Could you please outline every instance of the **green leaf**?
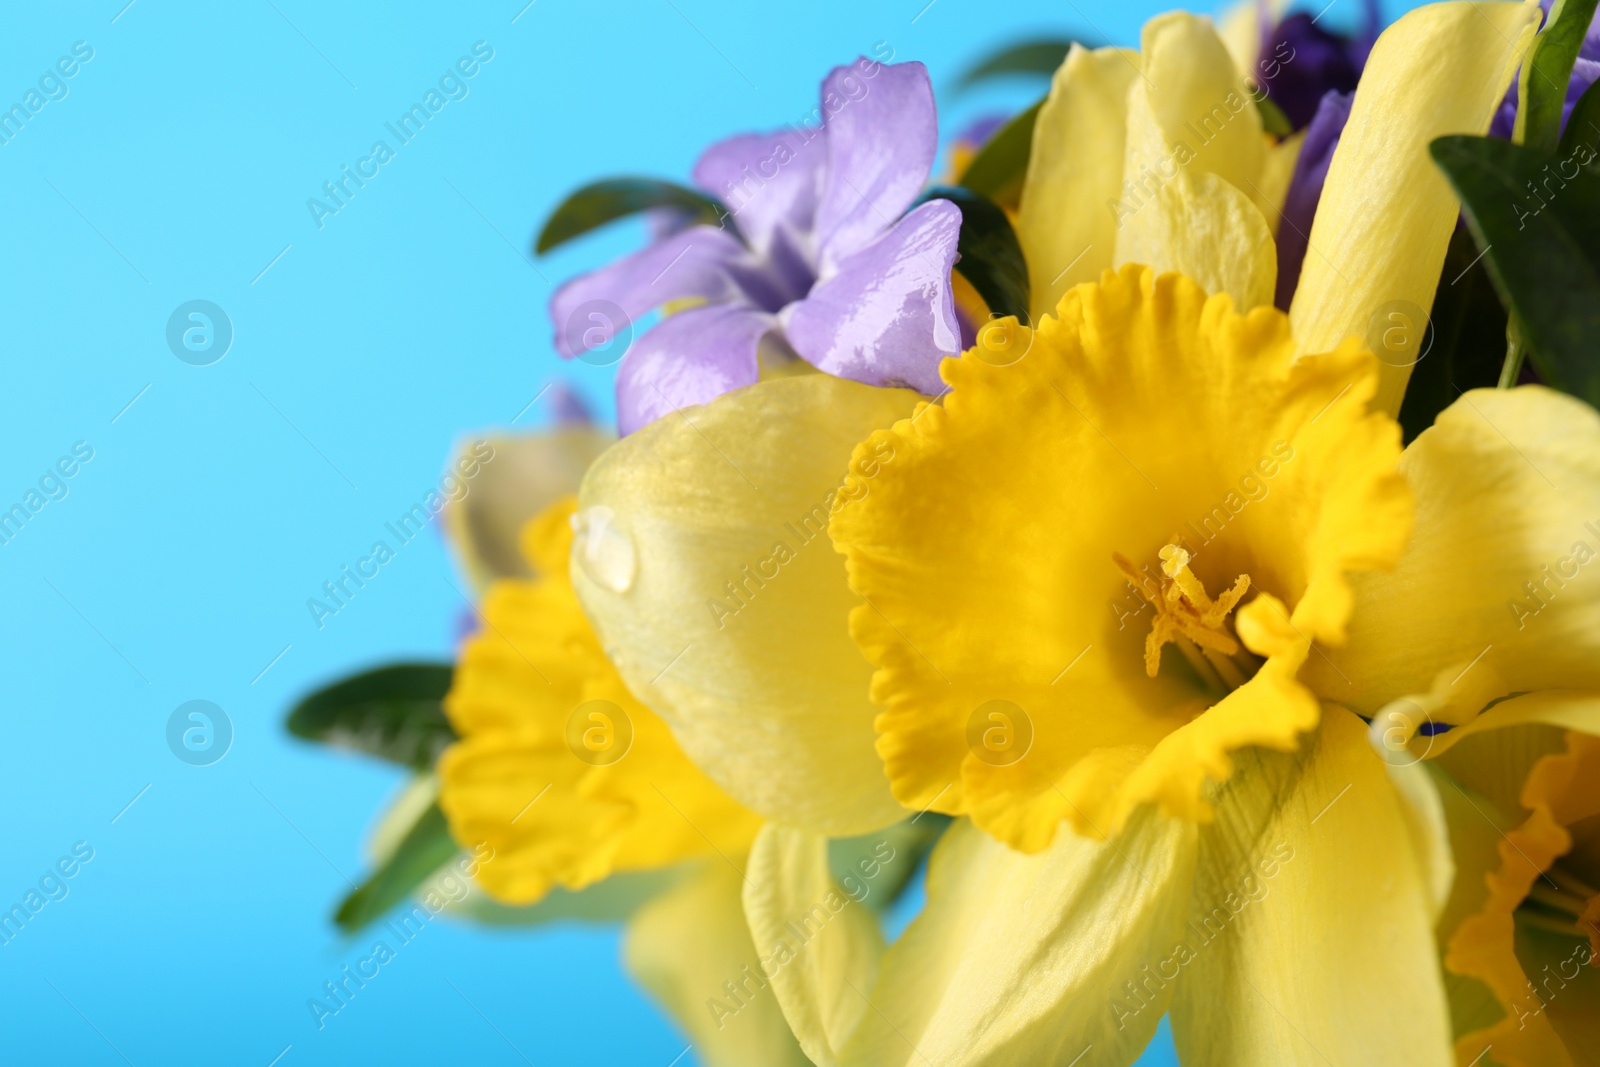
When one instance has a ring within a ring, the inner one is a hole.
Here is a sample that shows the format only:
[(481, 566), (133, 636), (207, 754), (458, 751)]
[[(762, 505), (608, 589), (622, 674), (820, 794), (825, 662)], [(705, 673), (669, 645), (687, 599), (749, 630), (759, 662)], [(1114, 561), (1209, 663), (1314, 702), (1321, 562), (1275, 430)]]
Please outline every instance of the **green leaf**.
[(1018, 43), (989, 55), (961, 74), (955, 83), (958, 90), (965, 90), (981, 82), (1008, 75), (1035, 75), (1050, 76), (1061, 65), (1073, 44), (1078, 43), (1090, 49), (1097, 46), (1092, 43), (1067, 39), (1043, 39)]
[(1495, 386), (1505, 353), (1507, 315), (1496, 294), (1474, 239), (1466, 230), (1456, 230), (1450, 242), (1430, 315), (1431, 345), (1415, 367), (1408, 384), (1399, 417), (1407, 443), (1433, 424), (1436, 415), (1468, 389)]
[(1292, 124), (1281, 108), (1268, 97), (1264, 95), (1254, 98), (1260, 115), (1264, 131), (1273, 136), (1281, 139), (1289, 136), (1294, 132)]
[(1584, 92), (1576, 103), (1560, 142), (1558, 156), (1564, 158), (1572, 156), (1580, 143), (1592, 148), (1600, 138), (1600, 81), (1596, 81)]
[(352, 676), (315, 692), (301, 701), (289, 714), (288, 730), (296, 736), (366, 753), (419, 769), (429, 768), (440, 753), (456, 736), (442, 710), (441, 702), (451, 685), (452, 667), (447, 664), (402, 664), (389, 666)]
[(1544, 29), (1538, 36), (1524, 70), (1520, 87), (1522, 113), (1518, 115), (1523, 131), (1523, 144), (1536, 151), (1546, 152), (1555, 150), (1560, 139), (1562, 115), (1574, 64), (1596, 10), (1597, 0), (1556, 0)]
[(961, 176), (958, 184), (1001, 205), (1014, 206), (1018, 201), (1031, 154), (1033, 131), (1044, 100), (1043, 99), (1019, 114), (993, 135), (976, 155)]
[(961, 209), (962, 219), (958, 240), (959, 259), (954, 269), (969, 281), (992, 311), (1000, 315), (1014, 315), (1022, 322), (1027, 323), (1029, 282), (1026, 263), (1017, 237), (1005, 212), (991, 201), (967, 189), (956, 187), (937, 187), (925, 193), (920, 202), (944, 198)]
[(830, 839), (828, 843), (829, 866), (835, 880), (849, 895), (880, 910), (889, 906), (901, 895), (926, 855), (951, 821), (948, 816), (925, 812), (875, 833), (855, 837)]
[(612, 178), (591, 183), (570, 194), (550, 215), (536, 241), (535, 251), (541, 254), (607, 223), (655, 208), (675, 208), (689, 213), (696, 222), (715, 222), (729, 214), (721, 202), (698, 191), (666, 181), (643, 178)]
[(1594, 341), (1600, 334), (1600, 175), (1594, 168), (1595, 150), (1585, 146), (1583, 156), (1553, 157), (1508, 142), (1472, 136), (1449, 136), (1433, 140), (1429, 150), (1460, 196), (1466, 220), (1483, 252), (1489, 273), (1503, 302), (1520, 318), (1531, 341), (1533, 363), (1545, 382), (1600, 405), (1600, 352)]
[(335, 922), (348, 933), (355, 933), (407, 898), (417, 886), (459, 854), (460, 849), (450, 834), (445, 818), (438, 804), (434, 803), (427, 808), (386, 862), (361, 886), (343, 900), (335, 915)]

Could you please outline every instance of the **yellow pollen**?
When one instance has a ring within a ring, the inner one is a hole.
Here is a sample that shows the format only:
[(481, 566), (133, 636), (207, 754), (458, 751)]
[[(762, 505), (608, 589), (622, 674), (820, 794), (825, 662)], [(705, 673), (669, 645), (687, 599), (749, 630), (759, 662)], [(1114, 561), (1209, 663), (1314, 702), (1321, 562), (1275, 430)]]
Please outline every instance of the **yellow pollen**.
[[(1153, 678), (1158, 673), (1162, 648), (1170, 642), (1177, 645), (1204, 677), (1212, 674), (1201, 666), (1207, 663), (1228, 691), (1244, 683), (1245, 675), (1232, 657), (1242, 654), (1238, 640), (1229, 632), (1227, 618), (1250, 586), (1249, 575), (1240, 575), (1230, 589), (1213, 601), (1200, 581), (1189, 568), (1191, 553), (1171, 542), (1159, 550), (1162, 578), (1158, 581), (1147, 571), (1137, 570), (1127, 558), (1116, 552), (1111, 556), (1118, 569), (1157, 611), (1145, 644), (1146, 673)], [(1195, 654), (1196, 645), (1204, 660)]]

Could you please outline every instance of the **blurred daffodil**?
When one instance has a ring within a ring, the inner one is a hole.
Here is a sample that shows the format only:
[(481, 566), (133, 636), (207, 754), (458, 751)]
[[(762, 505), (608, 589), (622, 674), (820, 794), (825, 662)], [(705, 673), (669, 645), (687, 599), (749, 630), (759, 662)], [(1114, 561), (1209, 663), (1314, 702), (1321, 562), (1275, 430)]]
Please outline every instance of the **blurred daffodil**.
[(711, 1064), (804, 1063), (773, 998), (751, 997), (731, 1019), (708, 1014), (703, 1002), (758, 958), (740, 911), (741, 865), (761, 822), (690, 764), (660, 718), (633, 697), (610, 665), (572, 592), (566, 569), (573, 540), (571, 497), (558, 500), (526, 525), (521, 541), (531, 578), (503, 578), (490, 585), (481, 605), (482, 629), (464, 645), (444, 707), (461, 739), (441, 755), (439, 801), (457, 841), (486, 844), (491, 859), (476, 868), (477, 883), (499, 902), (525, 907), (543, 901), (552, 890), (605, 893), (611, 877), (669, 872), (674, 878), (642, 883), (646, 891), (629, 917), (625, 953), (630, 968), (673, 1012)]
[(661, 868), (686, 859), (746, 851), (760, 822), (696, 770), (673, 741), (664, 723), (633, 697), (608, 662), (573, 593), (565, 566), (571, 549), (573, 501), (568, 498), (553, 505), (528, 525), (522, 541), (537, 580), (501, 580), (490, 587), (480, 608), (484, 627), (463, 647), (445, 709), (460, 738), (440, 758), (441, 803), (458, 841), (487, 842), (496, 858), (479, 872), (479, 881), (499, 899), (524, 905), (540, 899), (555, 884), (578, 890), (617, 871)]
[[(1452, 778), (1443, 791), (1459, 872), (1451, 905), (1441, 926), (1458, 1032), (1457, 1063), (1484, 1063), (1515, 1067), (1572, 1067), (1594, 1063), (1600, 1044), (1600, 858), (1600, 735), (1526, 721), (1468, 737), (1439, 759)], [(1600, 724), (1600, 700), (1590, 699), (1584, 724), (1590, 731)], [(1567, 703), (1568, 713), (1579, 711), (1576, 701)]]

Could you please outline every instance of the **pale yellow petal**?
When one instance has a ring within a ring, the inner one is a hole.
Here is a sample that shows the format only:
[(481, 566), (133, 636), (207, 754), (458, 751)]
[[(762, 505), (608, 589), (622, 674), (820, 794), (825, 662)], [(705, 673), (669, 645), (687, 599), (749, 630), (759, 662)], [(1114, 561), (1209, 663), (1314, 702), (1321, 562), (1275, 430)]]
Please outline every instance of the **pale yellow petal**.
[[(1541, 690), (1500, 701), (1466, 725), (1428, 739), (1414, 739), (1411, 748), (1415, 754), (1440, 760), (1451, 772), (1470, 780), (1474, 771), (1484, 770), (1477, 765), (1486, 762), (1489, 769), (1498, 769), (1501, 778), (1493, 783), (1474, 779), (1475, 787), (1492, 795), (1511, 811), (1523, 778), (1514, 769), (1525, 770), (1551, 747), (1547, 735), (1550, 730), (1574, 730), (1600, 736), (1600, 692), (1561, 690)], [(1508, 762), (1507, 746), (1512, 747), (1521, 764)]]
[(1426, 874), (1408, 838), (1403, 802), (1390, 783), (1383, 763), (1367, 744), (1365, 725), (1346, 710), (1329, 706), (1314, 746), (1298, 756), (1248, 752), (1216, 801), (1216, 822), (1201, 829), (1200, 858), (1186, 943), (1192, 958), (1184, 965), (1170, 1013), (1181, 1062), (1244, 1067), (1367, 1063), (1446, 1067), (1452, 1063), (1449, 1023), (1433, 934), (1433, 914)]
[(1127, 93), (1139, 73), (1139, 54), (1130, 50), (1107, 48), (1090, 51), (1075, 44), (1057, 72), (1034, 129), (1033, 146), (1022, 192), (1016, 229), (1029, 266), (1032, 322), (1055, 312), (1060, 297), (1075, 284), (1093, 280), (1113, 262), (1117, 222), (1113, 207), (1121, 186)]
[(1270, 0), (1264, 5), (1258, 0), (1241, 0), (1223, 10), (1219, 23), (1218, 32), (1239, 71), (1248, 75), (1256, 72), (1263, 43), (1262, 33), (1264, 20), (1275, 25), (1282, 17), (1288, 6), (1287, 0)]
[[(1195, 827), (1145, 809), (1113, 844), (1062, 835), (1048, 851), (1032, 857), (1013, 851), (964, 820), (954, 824), (931, 856), (925, 910), (884, 957), (869, 1011), (840, 1061), (853, 1067), (1065, 1065), (1093, 1049), (1080, 1063), (1120, 1067), (1133, 1063), (1150, 1038), (1171, 994), (1171, 982), (1155, 976), (1181, 938), (1195, 857)], [(1147, 989), (1142, 1001), (1128, 989)]]
[(1218, 32), (1237, 68), (1244, 73), (1254, 69), (1263, 43), (1261, 29), (1262, 18), (1259, 4), (1250, 0), (1241, 0), (1225, 8), (1219, 21)]
[[(1194, 173), (1213, 173), (1248, 194), (1259, 178), (1266, 150), (1260, 114), (1248, 96), (1243, 78), (1209, 18), (1175, 10), (1146, 21), (1141, 33), (1142, 78), (1130, 93), (1130, 100), (1142, 94), (1169, 148), (1184, 147), (1184, 168)], [(1141, 175), (1137, 166), (1128, 167), (1125, 180), (1138, 181)], [(1155, 161), (1130, 155), (1130, 164)], [(1130, 149), (1133, 120), (1130, 115)]]
[(628, 968), (674, 1017), (691, 1039), (701, 1062), (710, 1067), (805, 1067), (809, 1062), (796, 1043), (769, 984), (762, 976), (759, 957), (741, 908), (742, 877), (721, 858), (710, 861), (701, 872), (641, 907), (627, 925), (623, 952)]
[(1426, 710), (1441, 721), (1464, 722), (1497, 696), (1548, 689), (1600, 692), (1600, 416), (1584, 403), (1542, 387), (1527, 386), (1508, 391), (1474, 390), (1461, 397), (1406, 449), (1400, 465), (1417, 499), (1413, 540), (1394, 572), (1363, 574), (1352, 580), (1356, 598), (1347, 644), (1312, 658), (1305, 675), (1317, 691), (1371, 717), (1391, 701), (1437, 691), (1443, 705)]
[(1430, 916), (1438, 921), (1448, 904), (1457, 876), (1445, 806), (1440, 794), (1443, 790), (1430, 765), (1420, 762), (1388, 767), (1389, 778), (1399, 801), (1411, 842), (1423, 872), (1430, 905)]
[(579, 596), (629, 687), (667, 720), (688, 755), (742, 804), (770, 818), (836, 835), (861, 833), (902, 819), (875, 751), (869, 668), (850, 638), (846, 620), (855, 600), (826, 531), (830, 515), (877, 491), (877, 480), (896, 463), (892, 451), (851, 463), (852, 445), (910, 412), (919, 399), (910, 391), (875, 388), (824, 375), (807, 375), (760, 383), (655, 422), (623, 440), (598, 460), (583, 483), (580, 542), (571, 568)]
[(1245, 91), (1233, 62), (1209, 21), (1180, 11), (1153, 18), (1143, 29), (1143, 78), (1132, 85), (1128, 95), (1124, 183), (1115, 207), (1117, 226), (1115, 263), (1139, 263), (1188, 275), (1210, 292), (1229, 292), (1242, 312), (1272, 301), (1276, 277), (1276, 248), (1263, 209), (1270, 209), (1260, 185), (1266, 149), (1258, 110)]
[(821, 1067), (839, 1064), (838, 1053), (870, 1009), (868, 1002), (885, 942), (875, 912), (843, 889), (830, 874), (827, 838), (768, 823), (752, 848), (743, 899), (751, 935), (774, 993), (806, 1054)]
[(1148, 138), (1161, 136), (1149, 116), (1142, 85), (1136, 85), (1130, 93), (1127, 173), (1143, 177), (1132, 178), (1116, 208), (1118, 223), (1115, 263), (1143, 263), (1161, 271), (1173, 271), (1189, 275), (1209, 291), (1230, 293), (1243, 311), (1271, 303), (1277, 276), (1276, 246), (1269, 225), (1251, 197), (1218, 175), (1182, 166), (1161, 140), (1150, 146)]
[[(1448, 243), (1459, 213), (1459, 202), (1427, 151), (1430, 142), (1441, 135), (1485, 133), (1541, 16), (1537, 4), (1454, 1), (1424, 5), (1404, 15), (1381, 35), (1367, 61), (1344, 132), (1333, 157), (1309, 238), (1309, 247), (1291, 309), (1296, 341), (1303, 352), (1325, 351), (1350, 336), (1366, 337), (1373, 317), (1399, 305), (1407, 315), (1419, 315), (1431, 307)], [(1376, 405), (1392, 413), (1398, 412), (1412, 368), (1387, 365)]]
[(615, 440), (610, 434), (594, 426), (576, 425), (525, 435), (493, 435), (463, 443), (450, 465), (449, 472), (464, 488), (464, 496), (447, 503), (443, 513), (447, 530), (469, 577), (480, 590), (497, 578), (530, 578), (535, 576), (519, 546), (523, 526), (557, 499), (575, 494), (587, 467)]

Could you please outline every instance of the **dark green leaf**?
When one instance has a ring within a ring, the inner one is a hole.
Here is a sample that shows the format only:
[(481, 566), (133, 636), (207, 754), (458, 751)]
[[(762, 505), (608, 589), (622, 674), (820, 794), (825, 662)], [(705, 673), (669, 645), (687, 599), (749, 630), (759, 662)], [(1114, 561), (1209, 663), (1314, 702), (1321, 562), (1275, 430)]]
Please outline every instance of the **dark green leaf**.
[(697, 222), (715, 222), (728, 214), (720, 201), (695, 190), (662, 180), (642, 178), (613, 178), (590, 183), (571, 194), (553, 211), (536, 240), (535, 251), (541, 254), (607, 223), (655, 208), (671, 208), (685, 211)]
[(459, 848), (451, 836), (443, 813), (436, 802), (426, 810), (401, 841), (393, 854), (364, 884), (345, 898), (336, 912), (335, 921), (345, 932), (353, 933), (380, 917), (409, 896), (415, 888), (459, 853)]
[(1292, 124), (1282, 109), (1268, 97), (1264, 95), (1254, 98), (1265, 132), (1279, 138), (1287, 137), (1294, 132)]
[(959, 259), (955, 268), (977, 291), (992, 312), (1003, 316), (1014, 315), (1022, 322), (1027, 323), (1029, 287), (1027, 267), (1018, 239), (1004, 211), (994, 203), (968, 189), (957, 187), (938, 187), (928, 191), (921, 200), (944, 199), (958, 205), (962, 214), (958, 245)]
[(902, 893), (925, 856), (951, 821), (947, 816), (926, 812), (874, 833), (851, 838), (830, 839), (828, 843), (829, 866), (835, 880), (852, 898), (865, 901), (880, 910), (892, 904)]
[(1574, 64), (1596, 10), (1597, 0), (1557, 0), (1545, 29), (1538, 36), (1527, 64), (1523, 100), (1524, 144), (1535, 151), (1546, 152), (1555, 150), (1560, 137), (1561, 122), (1570, 79)]
[(289, 714), (288, 729), (296, 736), (367, 753), (423, 770), (431, 766), (441, 750), (456, 738), (440, 704), (451, 684), (452, 666), (445, 664), (402, 664), (380, 668), (344, 679), (303, 699)]
[(1018, 201), (1031, 153), (1034, 126), (1043, 103), (1043, 99), (1019, 114), (993, 135), (973, 159), (960, 178), (960, 185), (1001, 205), (1014, 206)]
[(1564, 158), (1571, 157), (1580, 143), (1592, 147), (1600, 142), (1600, 81), (1596, 81), (1584, 92), (1576, 103), (1560, 142), (1558, 156)]
[(1600, 354), (1594, 339), (1600, 336), (1600, 174), (1595, 170), (1592, 146), (1573, 157), (1551, 157), (1509, 142), (1470, 136), (1450, 136), (1433, 140), (1430, 150), (1462, 200), (1464, 214), (1480, 247), (1497, 292), (1523, 323), (1532, 344), (1531, 360), (1545, 382), (1600, 405)]
[(1065, 39), (1020, 42), (986, 57), (960, 75), (956, 83), (957, 90), (966, 89), (978, 83), (1005, 75), (1023, 75), (1050, 76), (1062, 64), (1074, 42), (1089, 48), (1097, 46), (1088, 42)]
[(1437, 288), (1431, 315), (1431, 346), (1414, 368), (1399, 416), (1407, 443), (1433, 424), (1436, 415), (1467, 389), (1495, 386), (1505, 354), (1506, 314), (1494, 290), (1477, 245), (1468, 231), (1458, 229), (1452, 237)]

